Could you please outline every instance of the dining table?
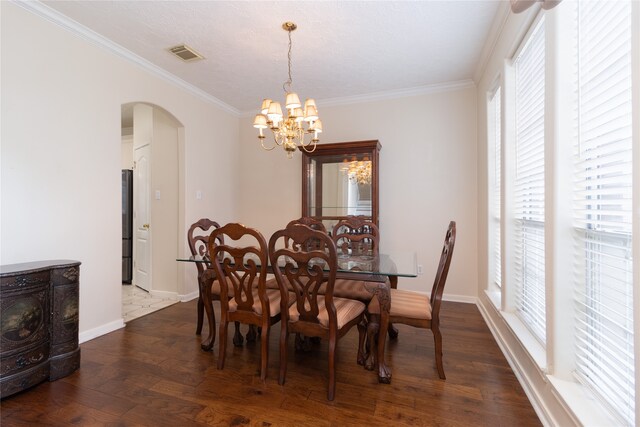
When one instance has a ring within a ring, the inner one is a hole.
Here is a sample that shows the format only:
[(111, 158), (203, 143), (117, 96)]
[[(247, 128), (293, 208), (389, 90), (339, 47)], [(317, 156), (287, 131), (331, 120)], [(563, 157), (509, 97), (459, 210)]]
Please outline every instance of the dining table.
[[(390, 327), (389, 320), (391, 304), (391, 288), (397, 288), (398, 277), (417, 277), (417, 258), (415, 252), (405, 251), (389, 251), (373, 254), (363, 255), (339, 254), (336, 278), (337, 285), (333, 293), (337, 296), (356, 298), (375, 308), (374, 315), (369, 316), (368, 333), (374, 333), (375, 350), (367, 353), (358, 355), (358, 363), (364, 365), (367, 370), (377, 370), (379, 382), (389, 384), (391, 380), (391, 369), (386, 365), (385, 358), (386, 334)], [(215, 336), (215, 324), (211, 294), (211, 288), (215, 275), (213, 267), (207, 256), (196, 255), (185, 258), (177, 258), (178, 262), (206, 263), (207, 267), (198, 281), (208, 323), (208, 336), (202, 340), (201, 348), (206, 351), (210, 351), (213, 347)]]

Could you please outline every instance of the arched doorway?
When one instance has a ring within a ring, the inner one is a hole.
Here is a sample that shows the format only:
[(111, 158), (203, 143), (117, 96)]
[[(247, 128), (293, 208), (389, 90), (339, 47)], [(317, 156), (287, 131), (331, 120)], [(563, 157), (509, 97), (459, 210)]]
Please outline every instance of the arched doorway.
[[(124, 254), (131, 253), (131, 284), (123, 286), (123, 319), (127, 321), (177, 302), (179, 292), (178, 269), (175, 259), (178, 252), (181, 197), (179, 163), (183, 132), (183, 126), (173, 115), (157, 105), (139, 102), (122, 105), (122, 170), (130, 169), (133, 183), (130, 214), (130, 234), (125, 236), (125, 209), (123, 209), (123, 279), (125, 267)], [(131, 241), (130, 247), (125, 249), (125, 241), (128, 237)], [(126, 199), (123, 192), (123, 207)]]

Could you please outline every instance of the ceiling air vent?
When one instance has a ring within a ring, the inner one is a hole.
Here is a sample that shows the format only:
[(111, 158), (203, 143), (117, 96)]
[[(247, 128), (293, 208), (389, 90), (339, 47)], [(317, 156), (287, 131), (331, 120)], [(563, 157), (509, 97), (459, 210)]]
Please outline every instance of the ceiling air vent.
[(184, 61), (187, 62), (203, 59), (205, 57), (198, 53), (192, 48), (184, 44), (182, 45), (175, 46), (168, 49), (171, 53), (175, 55)]

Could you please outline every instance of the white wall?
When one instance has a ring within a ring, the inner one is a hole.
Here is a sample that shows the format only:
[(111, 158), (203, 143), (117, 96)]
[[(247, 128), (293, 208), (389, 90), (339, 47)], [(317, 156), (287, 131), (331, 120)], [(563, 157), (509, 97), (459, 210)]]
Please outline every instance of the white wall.
[[(87, 339), (121, 326), (121, 198), (120, 181), (121, 159), (121, 105), (130, 102), (147, 102), (164, 107), (184, 125), (184, 156), (181, 174), (186, 190), (184, 206), (180, 213), (180, 236), (186, 236), (187, 225), (204, 215), (225, 222), (237, 217), (233, 186), (222, 184), (235, 179), (237, 161), (238, 119), (233, 115), (126, 60), (12, 3), (0, 1), (1, 23), (1, 84), (2, 94), (1, 117), (1, 188), (0, 263), (6, 264), (46, 259), (75, 259), (82, 262), (80, 281), (80, 339)], [(179, 265), (179, 274), (186, 279), (184, 293), (197, 292), (194, 268)], [(195, 190), (202, 190), (203, 198), (196, 201)], [(185, 241), (182, 246), (185, 254), (188, 250)]]
[[(329, 107), (318, 106), (325, 130), (320, 139), (323, 143), (378, 139), (383, 147), (380, 153), (380, 211), (381, 247), (399, 251), (417, 250), (419, 264), (424, 265), (424, 275), (415, 279), (401, 278), (399, 284), (403, 288), (425, 291), (430, 290), (442, 247), (445, 232), (450, 220), (457, 220), (457, 242), (445, 293), (445, 298), (474, 301), (477, 294), (477, 235), (476, 90), (472, 85), (461, 89), (398, 99)], [(289, 161), (281, 148), (266, 153), (260, 146), (251, 118), (241, 120), (240, 132), (242, 167), (238, 205), (242, 221), (261, 230), (267, 239), (275, 231), (301, 215), (301, 153)]]
[(127, 135), (122, 137), (121, 160), (121, 169), (133, 169), (133, 140), (131, 135)]

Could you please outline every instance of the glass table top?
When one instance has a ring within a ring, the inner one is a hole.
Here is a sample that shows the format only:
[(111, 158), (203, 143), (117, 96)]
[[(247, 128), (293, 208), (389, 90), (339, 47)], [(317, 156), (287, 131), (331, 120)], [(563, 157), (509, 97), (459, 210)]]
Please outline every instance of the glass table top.
[[(338, 272), (346, 273), (407, 277), (417, 277), (417, 258), (415, 252), (389, 252), (387, 253), (381, 253), (376, 256), (364, 255), (358, 256), (346, 255), (342, 254), (338, 255)], [(184, 262), (201, 262), (208, 263), (210, 259), (200, 256), (193, 256), (186, 258), (178, 258), (177, 261)]]

